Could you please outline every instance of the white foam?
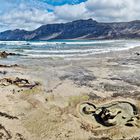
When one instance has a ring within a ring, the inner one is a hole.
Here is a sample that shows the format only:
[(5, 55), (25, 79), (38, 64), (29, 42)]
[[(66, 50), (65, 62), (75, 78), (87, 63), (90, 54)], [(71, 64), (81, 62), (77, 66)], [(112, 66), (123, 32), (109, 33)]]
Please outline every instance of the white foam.
[(13, 45), (11, 46), (16, 45), (24, 45), (28, 43), (25, 41), (0, 41), (0, 45)]
[(102, 49), (83, 49), (85, 50), (80, 49), (76, 49), (64, 50), (60, 49), (62, 50), (24, 50), (24, 52), (31, 53), (48, 53), (53, 54), (53, 53), (57, 54), (68, 53), (87, 53), (99, 51)]
[(81, 53), (76, 53), (76, 55), (73, 51), (73, 53), (67, 52), (70, 54), (65, 53), (67, 54), (63, 53), (60, 53), (58, 50), (57, 54), (53, 54), (53, 52), (52, 52), (49, 54), (40, 54), (42, 55), (38, 54), (28, 54), (28, 57), (35, 58), (43, 58), (54, 57), (67, 58), (78, 57), (91, 56), (92, 55), (106, 53), (116, 51), (120, 51), (127, 50), (135, 47), (133, 46), (128, 46), (130, 47), (119, 48), (115, 48), (117, 47), (113, 48), (99, 49), (95, 49), (91, 51), (86, 51), (88, 52), (84, 51), (85, 52), (84, 54), (81, 50)]
[[(58, 41), (53, 42), (47, 41), (0, 41), (0, 44), (3, 45), (13, 45), (11, 46), (16, 45), (26, 45), (30, 46), (28, 45), (34, 46), (38, 46), (53, 45), (66, 45), (64, 44), (71, 45), (87, 45), (85, 44), (89, 45), (92, 44), (96, 44), (111, 43), (116, 42), (117, 40), (105, 40), (103, 41), (67, 41), (61, 42), (63, 41), (58, 42)], [(121, 40), (118, 40), (118, 42), (119, 41)]]
[[(114, 51), (118, 51), (127, 50), (135, 47), (140, 46), (140, 41), (130, 40), (107, 40), (103, 41), (96, 41), (78, 42), (66, 42), (66, 45), (64, 48), (63, 45), (65, 42), (52, 42), (44, 41), (38, 42), (20, 41), (0, 41), (0, 44), (18, 46), (18, 48), (23, 50), (23, 52), (20, 52), (24, 55), (28, 55), (28, 57), (32, 58), (36, 58), (55, 57), (79, 57), (91, 55), (104, 53)], [(16, 53), (18, 50), (13, 49), (14, 48), (10, 46), (9, 48), (11, 53), (12, 50)], [(52, 45), (52, 47), (51, 49), (47, 48), (46, 44), (47, 45)], [(30, 49), (28, 49), (28, 45), (31, 46), (32, 46), (30, 51)], [(80, 47), (81, 43), (82, 44), (86, 45)], [(67, 46), (67, 44), (71, 44), (71, 46)], [(23, 47), (24, 45), (27, 46), (27, 47)], [(108, 43), (104, 45), (103, 43)], [(102, 45), (97, 45), (100, 44)], [(59, 46), (54, 46), (57, 45)], [(93, 47), (92, 45), (93, 43)], [(89, 45), (91, 46), (88, 46)], [(38, 47), (39, 46), (41, 47)], [(5, 47), (4, 48), (5, 50)]]
[(80, 57), (92, 55), (97, 54), (106, 53), (112, 51), (112, 49), (100, 50), (96, 49), (96, 50), (85, 53), (78, 53), (74, 54), (76, 53), (71, 53), (67, 54), (63, 53), (53, 54), (54, 53), (50, 54), (28, 54), (28, 57), (33, 58), (43, 58), (54, 57), (58, 57), (62, 58), (65, 57), (63, 58), (76, 57)]
[(14, 46), (12, 45), (16, 46), (20, 45), (31, 46), (38, 46), (53, 45), (88, 45), (97, 44), (112, 43), (123, 43), (121, 42), (125, 43), (124, 42), (128, 45), (134, 45), (132, 46), (139, 45), (140, 45), (140, 41), (136, 41), (132, 40), (133, 41), (129, 40), (95, 40), (93, 41), (59, 41), (61, 42), (57, 41), (52, 42), (50, 41), (0, 41), (0, 45), (9, 45)]

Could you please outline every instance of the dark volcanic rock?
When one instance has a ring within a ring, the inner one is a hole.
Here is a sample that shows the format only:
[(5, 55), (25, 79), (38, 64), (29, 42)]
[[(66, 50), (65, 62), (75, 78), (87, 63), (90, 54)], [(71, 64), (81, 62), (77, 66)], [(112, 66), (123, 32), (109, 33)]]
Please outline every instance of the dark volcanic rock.
[(20, 54), (10, 53), (8, 53), (4, 51), (2, 52), (0, 52), (0, 57), (3, 58), (7, 58), (7, 56), (15, 56)]
[(33, 31), (28, 31), (16, 29), (17, 30), (10, 30), (0, 33), (0, 40), (41, 40), (60, 39), (77, 39), (75, 38), (84, 39), (118, 39), (122, 38), (126, 39), (129, 38), (131, 39), (136, 38), (140, 38), (140, 21), (125, 22), (113, 23), (100, 23), (95, 21), (91, 19), (87, 19), (89, 20), (79, 20), (67, 23), (53, 24), (44, 25)]

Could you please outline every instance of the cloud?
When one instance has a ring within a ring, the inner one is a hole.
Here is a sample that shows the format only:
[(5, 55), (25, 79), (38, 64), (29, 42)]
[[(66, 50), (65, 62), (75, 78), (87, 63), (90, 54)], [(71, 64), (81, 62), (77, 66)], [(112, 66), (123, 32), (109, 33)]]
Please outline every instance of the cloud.
[(18, 8), (12, 9), (11, 11), (7, 12), (4, 14), (0, 16), (0, 18), (1, 24), (6, 26), (6, 24), (9, 28), (10, 29), (14, 29), (18, 28), (22, 29), (31, 30), (36, 28), (44, 24), (55, 22), (55, 17), (53, 13), (49, 12), (46, 10), (41, 10), (37, 8), (31, 7), (25, 4), (20, 4)]
[(58, 6), (54, 9), (54, 13), (56, 17), (60, 19), (65, 21), (69, 21), (79, 19), (88, 17), (87, 10), (85, 7), (85, 4), (83, 3), (76, 5), (69, 5), (67, 4), (62, 6)]
[(99, 0), (88, 0), (85, 4), (86, 8), (96, 20), (101, 21), (109, 22), (118, 21), (128, 21), (133, 20), (140, 19), (140, 1), (138, 0)]
[(105, 22), (125, 21), (137, 20), (140, 19), (140, 1), (138, 0), (86, 0), (88, 1), (75, 5), (68, 5), (58, 6), (55, 10), (55, 14), (61, 18), (67, 20), (72, 20), (83, 18), (92, 18), (98, 21)]
[[(85, 19), (92, 18), (95, 20), (103, 22), (127, 21), (135, 20), (139, 20), (140, 18), (140, 1), (138, 0), (86, 0), (88, 1), (82, 0), (61, 0), (61, 4), (64, 3), (62, 4), (64, 5), (60, 5), (60, 1), (54, 4), (55, 0), (13, 0), (17, 2), (16, 3), (16, 5), (13, 1), (13, 6), (12, 8), (12, 3), (5, 3), (5, 6), (8, 7), (8, 10), (4, 10), (4, 12), (0, 11), (0, 24), (1, 30), (4, 29), (11, 29), (20, 28), (30, 30), (34, 29), (44, 24), (60, 22), (66, 22), (75, 20), (80, 19)], [(0, 5), (0, 9), (7, 9), (5, 8), (1, 8), (1, 6)], [(49, 5), (52, 4), (54, 5)]]

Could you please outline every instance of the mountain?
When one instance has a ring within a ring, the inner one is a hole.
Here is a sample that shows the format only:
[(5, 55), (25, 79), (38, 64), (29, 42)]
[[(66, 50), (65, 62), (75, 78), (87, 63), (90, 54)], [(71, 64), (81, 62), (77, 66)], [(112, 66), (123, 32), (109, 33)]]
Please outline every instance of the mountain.
[(65, 23), (54, 24), (50, 24), (44, 25), (36, 29), (37, 30), (30, 31), (15, 29), (17, 30), (10, 30), (3, 32), (0, 33), (0, 40), (43, 40), (62, 39), (140, 39), (140, 21), (138, 20), (129, 22), (125, 22), (105, 23), (101, 23), (91, 19), (87, 19), (89, 20), (79, 20), (71, 22)]

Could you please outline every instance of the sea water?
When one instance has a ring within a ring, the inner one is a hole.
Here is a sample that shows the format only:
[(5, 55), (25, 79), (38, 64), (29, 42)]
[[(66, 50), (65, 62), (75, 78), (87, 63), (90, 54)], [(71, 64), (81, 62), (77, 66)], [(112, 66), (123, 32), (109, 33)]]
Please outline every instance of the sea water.
[(136, 40), (102, 40), (104, 41), (98, 40), (100, 41), (94, 40), (90, 41), (90, 40), (85, 41), (77, 40), (72, 41), (70, 40), (58, 40), (56, 41), (0, 41), (0, 51), (12, 52), (21, 55), (19, 59), (30, 58), (46, 58), (50, 57), (71, 58), (83, 58), (88, 56), (92, 56), (95, 54), (99, 54), (114, 51), (118, 51), (125, 50), (138, 46), (140, 46), (140, 41)]

